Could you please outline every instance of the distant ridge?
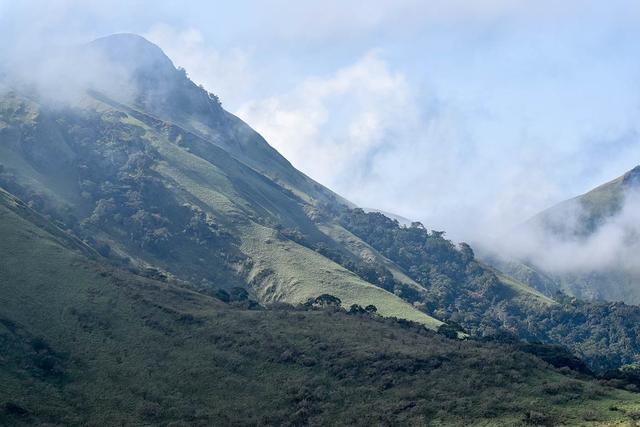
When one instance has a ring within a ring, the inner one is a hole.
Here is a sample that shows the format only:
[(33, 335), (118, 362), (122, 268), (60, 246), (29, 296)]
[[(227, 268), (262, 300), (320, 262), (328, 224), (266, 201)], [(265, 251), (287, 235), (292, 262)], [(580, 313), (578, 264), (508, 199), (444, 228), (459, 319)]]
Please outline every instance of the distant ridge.
[(507, 259), (502, 262), (493, 260), (495, 266), (533, 287), (550, 295), (560, 290), (588, 300), (598, 300), (623, 301), (633, 304), (640, 304), (640, 266), (634, 266), (634, 242), (636, 238), (633, 224), (640, 224), (640, 213), (627, 209), (624, 215), (638, 218), (625, 218), (626, 223), (615, 227), (615, 233), (628, 233), (625, 235), (616, 235), (615, 240), (606, 239), (599, 249), (616, 244), (622, 252), (615, 255), (608, 266), (586, 265), (578, 269), (567, 268), (563, 271), (547, 268), (536, 259), (539, 248), (535, 246), (528, 248), (534, 238), (538, 245), (545, 244), (548, 250), (557, 245), (570, 245), (574, 258), (580, 258), (583, 245), (604, 228), (618, 220), (626, 203), (640, 196), (640, 166), (637, 166), (622, 175), (583, 194), (560, 203), (539, 213), (511, 232), (508, 238), (515, 242), (523, 240), (508, 252), (518, 251), (523, 254), (519, 259), (513, 259), (511, 253), (500, 254)]

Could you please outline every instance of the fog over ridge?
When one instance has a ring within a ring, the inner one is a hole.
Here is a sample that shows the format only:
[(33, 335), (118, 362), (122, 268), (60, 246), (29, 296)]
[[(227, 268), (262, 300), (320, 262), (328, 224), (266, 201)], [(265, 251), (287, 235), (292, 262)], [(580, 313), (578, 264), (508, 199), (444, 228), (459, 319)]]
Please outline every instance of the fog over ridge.
[(625, 271), (635, 275), (640, 275), (640, 186), (625, 190), (620, 204), (611, 216), (606, 216), (594, 224), (588, 224), (593, 214), (577, 199), (571, 200), (559, 206), (558, 210), (543, 218), (538, 217), (519, 226), (500, 238), (480, 244), (491, 253), (515, 260), (520, 260), (554, 274), (587, 274), (592, 272), (615, 271)]
[[(361, 206), (374, 207), (423, 222), (429, 228), (444, 230), (455, 240), (487, 240), (541, 210), (626, 170), (640, 159), (637, 124), (639, 106), (637, 76), (640, 66), (635, 55), (639, 17), (637, 4), (628, 1), (600, 2), (540, 2), (515, 5), (505, 1), (436, 2), (434, 8), (415, 1), (373, 2), (365, 9), (356, 2), (340, 2), (283, 8), (281, 2), (240, 2), (261, 13), (236, 25), (227, 25), (228, 17), (247, 16), (242, 7), (226, 5), (213, 11), (204, 3), (183, 12), (188, 18), (175, 19), (179, 7), (170, 2), (147, 2), (102, 4), (71, 1), (28, 1), (17, 3), (0, 0), (0, 54), (3, 64), (22, 77), (28, 76), (52, 104), (75, 101), (82, 90), (98, 82), (106, 92), (135, 96), (124, 71), (110, 62), (91, 62), (62, 51), (111, 33), (130, 32), (141, 34), (160, 46), (177, 66), (185, 67), (191, 78), (213, 93), (221, 94), (223, 105), (257, 130), (298, 169)], [(48, 5), (48, 14), (35, 13)], [(210, 25), (210, 16), (216, 16), (216, 26)]]

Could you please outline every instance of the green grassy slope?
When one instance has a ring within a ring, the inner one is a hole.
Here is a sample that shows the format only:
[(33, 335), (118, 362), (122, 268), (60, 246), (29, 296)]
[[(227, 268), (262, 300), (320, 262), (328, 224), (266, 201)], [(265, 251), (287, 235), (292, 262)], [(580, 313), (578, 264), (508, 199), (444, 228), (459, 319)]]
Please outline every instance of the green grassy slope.
[[(50, 106), (24, 88), (6, 94), (0, 103), (0, 184), (92, 245), (122, 262), (137, 268), (155, 268), (180, 279), (214, 289), (243, 285), (263, 301), (300, 302), (323, 293), (335, 294), (347, 303), (374, 304), (382, 314), (423, 322), (431, 328), (441, 324), (401, 298), (414, 302), (402, 294), (357, 271), (349, 262), (362, 261), (364, 265), (381, 267), (408, 288), (407, 294), (424, 292), (406, 272), (336, 224), (335, 213), (351, 204), (299, 172), (250, 127), (222, 109), (215, 96), (196, 86), (183, 71), (177, 70), (160, 49), (138, 36), (122, 34), (97, 40), (86, 48), (93, 54), (103, 54), (120, 72), (126, 72), (137, 87), (136, 96), (125, 96), (100, 80), (73, 104)], [(306, 247), (289, 238), (267, 245), (282, 228), (301, 232), (310, 243)], [(322, 247), (346, 256), (341, 265), (318, 248)]]
[(437, 329), (441, 322), (415, 309), (408, 303), (393, 294), (371, 284), (365, 282), (353, 273), (328, 259), (318, 256), (316, 252), (290, 241), (280, 241), (270, 229), (258, 226), (253, 226), (251, 231), (244, 234), (250, 237), (243, 242), (243, 250), (252, 257), (254, 264), (249, 276), (250, 283), (256, 283), (258, 287), (257, 293), (262, 301), (278, 301), (303, 302), (320, 294), (326, 293), (338, 296), (346, 307), (356, 303), (364, 307), (372, 303), (378, 308), (378, 313), (384, 316), (396, 317), (419, 322), (432, 329)]
[(62, 240), (56, 227), (6, 196), (0, 202), (0, 425), (241, 425), (252, 424), (285, 425), (370, 425), (374, 424), (493, 425), (523, 425), (535, 421), (547, 424), (604, 425), (627, 422), (640, 406), (636, 395), (607, 388), (571, 373), (562, 374), (538, 359), (505, 346), (450, 340), (424, 330), (400, 327), (392, 321), (333, 312), (277, 310), (251, 311), (231, 307), (211, 298), (174, 285), (133, 276), (89, 260), (71, 241)]
[(496, 270), (493, 270), (501, 283), (505, 285), (514, 291), (518, 297), (539, 302), (546, 305), (553, 305), (557, 303), (554, 300), (524, 283), (512, 277), (506, 275)]
[[(103, 95), (93, 94), (84, 100), (80, 110), (50, 110), (18, 95), (8, 98), (2, 114), (3, 129), (2, 155), (0, 159), (25, 197), (35, 193), (53, 206), (50, 211), (70, 211), (73, 217), (66, 227), (76, 227), (78, 218), (82, 225), (80, 231), (108, 243), (113, 251), (141, 267), (157, 267), (179, 278), (197, 283), (202, 280), (214, 287), (228, 287), (242, 282), (264, 301), (276, 300), (299, 303), (323, 293), (335, 294), (347, 303), (375, 304), (381, 314), (418, 321), (435, 328), (441, 323), (417, 310), (394, 294), (373, 286), (330, 260), (291, 241), (265, 247), (265, 242), (278, 226), (297, 228), (319, 242), (332, 239), (318, 229), (307, 213), (316, 204), (327, 198), (316, 199), (315, 192), (303, 194), (305, 187), (284, 186), (241, 162), (218, 144), (175, 123), (159, 119), (136, 108), (120, 104)], [(180, 210), (186, 205), (208, 214), (231, 239), (215, 252), (199, 241), (185, 240)], [(144, 247), (139, 242), (146, 236), (130, 237), (139, 231), (140, 212), (148, 212), (160, 220), (149, 217), (149, 230), (144, 232), (153, 239), (154, 233), (164, 233), (162, 227), (170, 230), (164, 255), (153, 246)], [(55, 170), (36, 160), (56, 151), (62, 152)], [(86, 221), (101, 203), (114, 207), (98, 220)], [(38, 139), (35, 145), (24, 146), (25, 136), (49, 134), (57, 137)], [(140, 204), (138, 195), (150, 187), (147, 181), (157, 188)], [(129, 165), (144, 158), (145, 166), (132, 172)], [(61, 187), (47, 185), (55, 180), (69, 184)], [(157, 200), (165, 205), (156, 209)]]

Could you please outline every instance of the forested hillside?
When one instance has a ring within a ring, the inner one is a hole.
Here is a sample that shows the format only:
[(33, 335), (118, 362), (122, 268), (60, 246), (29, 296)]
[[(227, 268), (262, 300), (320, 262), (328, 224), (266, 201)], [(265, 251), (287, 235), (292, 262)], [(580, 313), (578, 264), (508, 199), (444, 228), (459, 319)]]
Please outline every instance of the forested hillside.
[(402, 289), (394, 289), (397, 293), (434, 316), (447, 322), (460, 324), (465, 330), (475, 336), (497, 336), (505, 332), (522, 339), (564, 345), (585, 359), (593, 369), (604, 370), (639, 362), (640, 340), (640, 308), (622, 303), (586, 302), (559, 293), (554, 295), (555, 301), (547, 298), (488, 268), (477, 261), (471, 248), (464, 243), (457, 247), (439, 232), (429, 232), (421, 224), (405, 227), (379, 213), (368, 213), (358, 209), (344, 211), (339, 219), (345, 227), (399, 266), (424, 289), (420, 292), (408, 292)]
[(190, 282), (204, 292), (214, 293), (219, 289), (243, 287), (261, 302), (283, 301), (301, 303), (322, 293), (334, 294), (349, 304), (376, 305), (381, 314), (406, 318), (436, 328), (440, 323), (396, 296), (368, 282), (344, 267), (280, 234), (281, 227), (300, 229), (317, 243), (333, 249), (340, 246), (316, 227), (315, 218), (322, 215), (320, 206), (348, 206), (347, 202), (297, 171), (248, 126), (222, 109), (217, 98), (189, 80), (184, 71), (177, 69), (158, 47), (135, 35), (118, 35), (101, 39), (85, 47), (78, 55), (94, 66), (113, 67), (113, 77), (97, 79), (86, 88), (77, 88), (76, 100), (57, 104), (45, 99), (27, 84), (10, 86), (0, 102), (0, 185), (19, 197), (116, 263), (136, 270), (156, 269), (158, 274)]
[(419, 223), (402, 225), (379, 212), (366, 213), (301, 173), (246, 124), (223, 109), (218, 97), (195, 84), (156, 46), (136, 35), (115, 35), (79, 48), (77, 66), (83, 73), (104, 66), (99, 78), (80, 81), (64, 99), (52, 101), (27, 81), (5, 78), (0, 93), (0, 255), (0, 424), (103, 425), (309, 425), (330, 424), (485, 425), (622, 423), (638, 417), (638, 370), (640, 307), (618, 303), (590, 302), (532, 286), (478, 260), (469, 244), (456, 244)]
[(3, 291), (0, 297), (0, 423), (4, 425), (137, 425), (142, 424), (165, 425), (259, 424), (284, 425), (347, 423), (353, 425), (426, 423), (516, 425), (534, 422), (544, 424), (623, 421), (636, 415), (636, 395), (601, 385), (581, 372), (556, 368), (511, 344), (484, 343), (445, 338), (416, 323), (396, 321), (365, 313), (349, 313), (336, 307), (313, 309), (283, 305), (258, 308), (241, 295), (227, 302), (196, 292), (171, 280), (144, 278), (103, 264), (100, 257), (17, 199), (3, 192), (0, 198), (0, 285)]

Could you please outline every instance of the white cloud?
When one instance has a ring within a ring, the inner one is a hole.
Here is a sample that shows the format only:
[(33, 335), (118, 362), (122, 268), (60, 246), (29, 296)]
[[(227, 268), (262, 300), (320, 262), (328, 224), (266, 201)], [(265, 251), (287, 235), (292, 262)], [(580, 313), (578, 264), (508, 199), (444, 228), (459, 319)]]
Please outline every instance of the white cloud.
[(352, 177), (356, 165), (363, 164), (370, 153), (384, 144), (386, 133), (402, 115), (406, 115), (409, 98), (409, 89), (403, 76), (390, 70), (385, 62), (374, 53), (369, 53), (352, 65), (337, 71), (329, 77), (306, 80), (291, 91), (282, 95), (246, 103), (236, 112), (264, 135), (268, 141), (297, 166), (310, 175), (329, 185), (339, 185), (343, 177)]
[(403, 126), (402, 121), (408, 118), (415, 108), (407, 82), (402, 74), (393, 72), (376, 53), (370, 52), (351, 65), (341, 69), (326, 78), (307, 79), (288, 93), (261, 100), (251, 101), (240, 107), (237, 113), (260, 132), (277, 149), (296, 166), (316, 179), (338, 190), (353, 195), (349, 189), (360, 184), (364, 178), (370, 178), (373, 171), (366, 168), (372, 154), (388, 145), (390, 133)]
[(225, 106), (233, 108), (250, 94), (255, 80), (249, 53), (240, 49), (227, 49), (222, 53), (206, 44), (201, 32), (193, 28), (179, 30), (167, 24), (156, 24), (143, 36), (162, 48), (173, 61), (175, 65), (185, 68), (193, 81), (204, 86), (208, 90), (218, 95)]
[[(439, 103), (433, 96), (429, 102), (419, 98), (402, 73), (392, 70), (379, 53), (370, 52), (352, 64), (325, 77), (306, 80), (289, 92), (262, 100), (248, 102), (237, 111), (238, 115), (252, 125), (277, 149), (297, 167), (312, 177), (362, 206), (378, 208), (424, 221), (432, 227), (450, 226), (458, 221), (456, 225), (468, 229), (475, 225), (469, 216), (451, 213), (479, 202), (487, 186), (473, 194), (468, 192), (479, 184), (472, 177), (492, 162), (490, 157), (476, 156), (474, 143), (465, 133), (464, 115), (450, 106)], [(478, 215), (475, 221), (486, 221), (486, 216)]]
[(580, 204), (568, 204), (551, 219), (556, 227), (561, 226), (566, 231), (561, 234), (553, 233), (540, 223), (532, 222), (518, 229), (517, 233), (511, 234), (493, 243), (493, 250), (509, 255), (515, 259), (525, 260), (551, 273), (579, 273), (603, 271), (623, 271), (640, 273), (640, 201), (640, 192), (633, 191), (628, 193), (619, 212), (607, 219), (593, 232), (585, 236), (574, 236), (573, 233), (582, 229), (587, 213)]

